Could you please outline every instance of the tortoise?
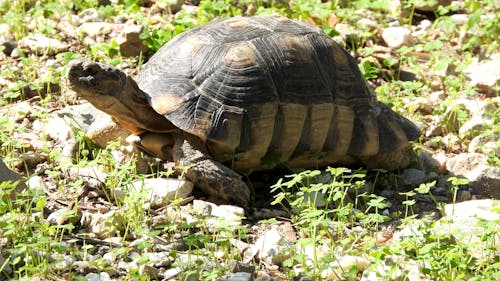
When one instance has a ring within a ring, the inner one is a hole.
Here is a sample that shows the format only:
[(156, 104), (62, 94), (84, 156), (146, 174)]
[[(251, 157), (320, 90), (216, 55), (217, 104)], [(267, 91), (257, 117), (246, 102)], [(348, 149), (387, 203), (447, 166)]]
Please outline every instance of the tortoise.
[(351, 55), (318, 28), (280, 16), (253, 16), (216, 20), (180, 34), (159, 49), (141, 69), (135, 80), (116, 67), (81, 58), (71, 61), (68, 72), (69, 87), (98, 108), (111, 115), (116, 122), (141, 138), (140, 144), (143, 149), (161, 158), (189, 168), (184, 175), (205, 193), (245, 207), (249, 204), (251, 192), (240, 176), (254, 171), (274, 169), (278, 167), (295, 168), (307, 168), (338, 164), (346, 165), (355, 163), (372, 167), (403, 167), (408, 164), (401, 157), (409, 142), (418, 138), (421, 132), (414, 123), (377, 101)]

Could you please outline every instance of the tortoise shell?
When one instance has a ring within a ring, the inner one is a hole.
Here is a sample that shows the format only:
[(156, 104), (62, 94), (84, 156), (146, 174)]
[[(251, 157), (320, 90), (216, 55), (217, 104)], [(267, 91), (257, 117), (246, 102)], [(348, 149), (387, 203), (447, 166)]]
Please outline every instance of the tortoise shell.
[(136, 79), (140, 89), (144, 92), (155, 111), (164, 116), (177, 127), (202, 139), (207, 145), (211, 154), (217, 161), (229, 163), (237, 172), (272, 168), (281, 163), (289, 167), (312, 167), (328, 163), (350, 163), (361, 157), (372, 156), (398, 150), (419, 136), (420, 132), (412, 122), (398, 115), (375, 99), (360, 72), (354, 59), (339, 45), (319, 29), (301, 22), (277, 16), (269, 17), (240, 17), (215, 21), (183, 33), (167, 43), (145, 64)]

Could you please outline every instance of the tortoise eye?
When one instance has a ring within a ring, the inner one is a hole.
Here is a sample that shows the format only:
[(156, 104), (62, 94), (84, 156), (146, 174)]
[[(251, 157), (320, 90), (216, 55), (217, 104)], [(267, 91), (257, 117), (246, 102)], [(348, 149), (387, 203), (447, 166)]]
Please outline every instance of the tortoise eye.
[(96, 74), (101, 71), (101, 67), (95, 63), (91, 63), (89, 64), (85, 64), (83, 67), (83, 74), (88, 76), (92, 76)]

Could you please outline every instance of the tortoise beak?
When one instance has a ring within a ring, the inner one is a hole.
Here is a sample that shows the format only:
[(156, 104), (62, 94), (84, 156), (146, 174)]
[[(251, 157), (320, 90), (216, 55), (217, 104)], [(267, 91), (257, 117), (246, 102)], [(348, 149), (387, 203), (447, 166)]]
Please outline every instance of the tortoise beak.
[(112, 66), (96, 62), (83, 58), (73, 59), (69, 64), (67, 76), (69, 83), (69, 87), (80, 95), (84, 97), (91, 95), (109, 95), (116, 92), (116, 90), (121, 88), (125, 79), (125, 74), (118, 69)]

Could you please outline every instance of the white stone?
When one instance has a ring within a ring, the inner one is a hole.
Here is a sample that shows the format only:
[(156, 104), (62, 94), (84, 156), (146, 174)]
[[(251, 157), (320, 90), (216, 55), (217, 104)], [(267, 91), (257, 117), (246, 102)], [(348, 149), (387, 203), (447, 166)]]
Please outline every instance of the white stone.
[(43, 180), (43, 178), (39, 176), (33, 176), (25, 182), (30, 189), (37, 190), (43, 191), (47, 188), (47, 186)]
[(20, 40), (19, 45), (27, 48), (33, 52), (33, 53), (54, 55), (55, 54), (63, 52), (69, 49), (68, 45), (56, 39), (47, 37), (41, 34), (36, 34), (25, 37)]
[(100, 170), (100, 166), (85, 167), (81, 167), (76, 166), (72, 167), (68, 167), (67, 171), (69, 175), (72, 179), (82, 179), (87, 186), (93, 188), (98, 188), (102, 186), (105, 182), (108, 174)]
[(399, 48), (403, 46), (411, 46), (413, 43), (413, 38), (411, 34), (411, 31), (406, 28), (402, 27), (387, 27), (389, 28), (385, 28), (382, 32), (382, 38), (389, 48)]
[(104, 148), (109, 144), (109, 142), (117, 140), (124, 144), (126, 139), (131, 133), (123, 127), (115, 123), (110, 116), (103, 116), (103, 118), (99, 119), (98, 122), (93, 122), (88, 128), (86, 133), (88, 137), (96, 143), (99, 147)]
[(9, 24), (5, 23), (0, 23), (0, 34), (4, 35), (2, 36), (7, 36), (7, 38), (12, 39), (13, 37), (10, 32), (10, 28)]
[(59, 142), (65, 142), (74, 137), (74, 133), (71, 127), (66, 120), (57, 116), (49, 117), (46, 123), (39, 122), (37, 125), (36, 130), (41, 132), (47, 135), (52, 139)]
[(397, 269), (396, 271), (392, 272), (393, 271), (393, 267), (386, 265), (380, 265), (375, 268), (375, 269), (363, 272), (363, 274), (360, 280), (361, 281), (378, 281), (393, 280), (397, 280), (401, 277), (403, 273), (401, 269)]
[(180, 267), (175, 267), (173, 268), (167, 269), (163, 274), (164, 279), (162, 280), (177, 280), (172, 278), (174, 278), (181, 272), (184, 270)]
[(167, 178), (149, 178), (139, 181), (133, 182), (132, 185), (137, 191), (141, 192), (142, 190), (146, 190), (149, 194), (146, 200), (145, 208), (155, 208), (164, 206), (174, 200), (180, 198), (184, 198), (188, 197), (191, 193), (193, 189), (193, 183), (181, 179)]
[(148, 253), (146, 254), (149, 260), (154, 266), (159, 267), (165, 267), (171, 264), (173, 260), (173, 258), (170, 252), (155, 252), (153, 253)]
[(337, 261), (330, 263), (330, 267), (322, 271), (321, 275), (324, 281), (325, 280), (331, 281), (336, 280), (343, 280), (341, 276), (343, 271), (348, 271), (355, 266), (358, 270), (358, 271), (362, 272), (371, 264), (370, 260), (366, 257), (362, 256), (342, 256)]
[(89, 273), (84, 277), (89, 281), (111, 281), (111, 279), (108, 273), (104, 272), (99, 272), (101, 273)]
[[(480, 259), (487, 247), (492, 246), (489, 241), (483, 242), (481, 240), (481, 236), (484, 231), (481, 227), (477, 225), (478, 219), (482, 219), (493, 222), (498, 222), (500, 219), (500, 215), (493, 209), (498, 208), (498, 201), (488, 199), (486, 200), (473, 200), (452, 204), (448, 204), (444, 206), (445, 216), (438, 221), (435, 226), (436, 230), (441, 233), (452, 233), (457, 240), (466, 241), (469, 243), (476, 243), (479, 245), (473, 249), (472, 253), (476, 258)], [(493, 245), (497, 250), (495, 255), (500, 255), (500, 243), (498, 240), (494, 240), (495, 245)]]
[(484, 200), (474, 200), (468, 201), (452, 204), (446, 204), (444, 207), (445, 215), (444, 219), (450, 220), (462, 218), (481, 218), (487, 220), (495, 221), (500, 219), (500, 215), (493, 211), (495, 200), (486, 199)]
[[(235, 225), (240, 225), (243, 217), (244, 217), (244, 211), (241, 207), (230, 205), (217, 205), (213, 203), (201, 200), (194, 200), (192, 205), (192, 209), (196, 211), (197, 214), (206, 218), (207, 218), (206, 224), (209, 228), (210, 231), (215, 231), (221, 223)], [(184, 216), (186, 218), (190, 218), (185, 216)]]
[(500, 64), (500, 53), (491, 57), (490, 59), (480, 62), (477, 61), (467, 67), (466, 71), (465, 69), (466, 76), (469, 80), (469, 84), (478, 88), (479, 88), (488, 93), (492, 93), (494, 91), (494, 87), (498, 87), (500, 84), (500, 68), (498, 67)]
[(50, 224), (55, 225), (61, 225), (69, 223), (75, 223), (77, 222), (79, 218), (78, 217), (73, 210), (63, 209), (59, 209), (51, 213), (47, 218), (47, 220)]
[(267, 231), (260, 237), (259, 237), (250, 250), (252, 255), (260, 259), (269, 263), (273, 263), (273, 258), (279, 254), (282, 249), (281, 245), (280, 245), (283, 240), (282, 235), (274, 228)]
[(229, 220), (241, 220), (245, 213), (243, 208), (237, 206), (229, 205), (220, 205), (213, 209), (211, 215), (214, 216), (219, 217), (223, 217)]
[(83, 23), (78, 29), (78, 32), (82, 32), (86, 35), (94, 38), (102, 34), (106, 34), (112, 31), (114, 26), (114, 24), (106, 22), (85, 22), (87, 23)]
[(112, 210), (104, 214), (96, 213), (84, 212), (82, 216), (81, 223), (83, 225), (98, 238), (106, 238), (116, 236), (116, 233), (122, 230), (124, 226), (124, 219), (121, 213), (116, 210)]
[(452, 0), (438, 0), (432, 2), (436, 4), (430, 5), (427, 3), (431, 1), (415, 1), (415, 9), (418, 10), (426, 12), (430, 12), (437, 11), (439, 6), (447, 6), (451, 4)]
[(472, 136), (472, 137), (476, 136), (481, 133), (483, 129), (488, 122), (482, 118), (482, 117), (477, 114), (475, 115), (474, 115), (468, 120), (464, 123), (462, 125), (459, 130), (459, 135), (463, 137), (468, 136)]
[(454, 14), (449, 17), (458, 25), (462, 25), (467, 23), (469, 19), (469, 15), (465, 14)]

